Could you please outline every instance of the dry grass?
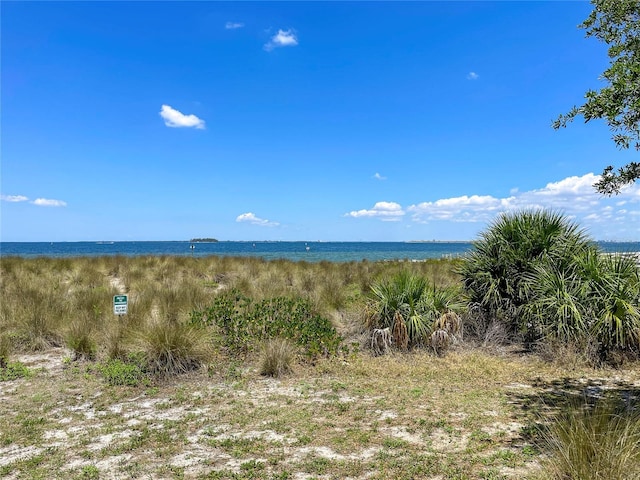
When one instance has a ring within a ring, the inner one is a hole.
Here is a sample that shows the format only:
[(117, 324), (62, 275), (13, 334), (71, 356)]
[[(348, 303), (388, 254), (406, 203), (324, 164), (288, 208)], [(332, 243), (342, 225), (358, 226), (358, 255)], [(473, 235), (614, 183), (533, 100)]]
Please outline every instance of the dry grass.
[(196, 370), (212, 359), (213, 355), (213, 349), (211, 340), (208, 334), (203, 330), (175, 320), (169, 321), (151, 321), (133, 336), (133, 350), (142, 354), (147, 373), (162, 378), (167, 378), (194, 370)]
[(97, 337), (117, 337), (111, 303), (113, 295), (127, 292), (130, 304), (126, 322), (130, 329), (138, 329), (151, 320), (173, 321), (186, 319), (192, 310), (202, 308), (220, 291), (234, 288), (256, 300), (281, 296), (297, 296), (309, 300), (319, 312), (330, 317), (353, 318), (352, 310), (361, 308), (362, 298), (369, 293), (371, 285), (380, 279), (404, 270), (423, 276), (443, 286), (457, 284), (458, 278), (454, 271), (454, 262), (449, 260), (432, 260), (424, 262), (378, 262), (320, 263), (292, 262), (284, 260), (270, 261), (255, 258), (211, 257), (199, 258), (162, 256), (138, 257), (107, 257), (63, 259), (0, 257), (0, 327), (4, 333), (10, 332), (18, 348), (37, 350), (63, 345), (65, 332), (77, 336), (79, 326)]
[(542, 448), (549, 450), (549, 457), (545, 461), (547, 478), (560, 480), (568, 478), (586, 480), (625, 480), (640, 479), (640, 410), (617, 402), (602, 400), (593, 405), (589, 398), (571, 401), (543, 432)]
[(295, 358), (295, 348), (290, 340), (282, 338), (266, 339), (261, 353), (260, 368), (260, 374), (273, 377), (279, 377), (292, 372), (292, 365)]

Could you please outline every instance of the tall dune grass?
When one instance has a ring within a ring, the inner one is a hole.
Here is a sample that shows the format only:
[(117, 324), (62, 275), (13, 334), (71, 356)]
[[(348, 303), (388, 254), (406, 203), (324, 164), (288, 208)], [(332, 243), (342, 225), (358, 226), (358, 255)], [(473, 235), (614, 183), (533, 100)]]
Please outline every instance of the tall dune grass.
[[(131, 343), (131, 332), (141, 332), (151, 323), (184, 323), (192, 311), (204, 308), (221, 293), (234, 289), (257, 301), (279, 297), (303, 298), (318, 312), (330, 318), (341, 318), (344, 324), (350, 318), (361, 319), (360, 311), (372, 285), (401, 271), (408, 271), (442, 287), (459, 284), (459, 278), (454, 271), (455, 260), (430, 260), (423, 262), (380, 262), (316, 263), (234, 257), (112, 256), (114, 257), (40, 258), (0, 257), (0, 328), (18, 350), (36, 350), (64, 344), (80, 356), (105, 355), (112, 358), (120, 358)], [(112, 300), (114, 294), (129, 294), (129, 310), (127, 315), (119, 319), (113, 314)]]

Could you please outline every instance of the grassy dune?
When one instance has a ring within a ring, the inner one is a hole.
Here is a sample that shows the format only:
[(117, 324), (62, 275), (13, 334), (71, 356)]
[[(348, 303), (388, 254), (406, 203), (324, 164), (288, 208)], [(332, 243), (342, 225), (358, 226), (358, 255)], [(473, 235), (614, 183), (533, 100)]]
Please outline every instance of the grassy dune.
[[(578, 478), (559, 458), (581, 457), (565, 464), (600, 462), (600, 478), (640, 478), (639, 425), (635, 406), (640, 395), (640, 364), (628, 363), (619, 369), (591, 369), (571, 347), (553, 362), (518, 351), (517, 346), (502, 346), (484, 332), (484, 346), (470, 335), (441, 358), (425, 348), (375, 357), (369, 352), (365, 302), (374, 283), (406, 269), (442, 287), (458, 285), (454, 261), (401, 262), (303, 263), (237, 258), (142, 257), (64, 258), (0, 258), (0, 355), (7, 365), (0, 368), (0, 476), (6, 478), (187, 478), (251, 479), (354, 478), (496, 479), (505, 478)], [(232, 290), (257, 302), (279, 296), (302, 298), (317, 314), (329, 319), (346, 346), (338, 355), (305, 357), (293, 343), (260, 344), (239, 353), (225, 348), (214, 328), (191, 329), (193, 310), (201, 311)], [(617, 444), (622, 458), (605, 459), (597, 449), (610, 430), (627, 441)], [(112, 296), (119, 293), (129, 294), (129, 315), (119, 318), (112, 314)], [(609, 410), (583, 408), (601, 397), (614, 399)], [(581, 448), (571, 451), (564, 437), (580, 439)], [(599, 425), (598, 436), (590, 435), (592, 424)]]

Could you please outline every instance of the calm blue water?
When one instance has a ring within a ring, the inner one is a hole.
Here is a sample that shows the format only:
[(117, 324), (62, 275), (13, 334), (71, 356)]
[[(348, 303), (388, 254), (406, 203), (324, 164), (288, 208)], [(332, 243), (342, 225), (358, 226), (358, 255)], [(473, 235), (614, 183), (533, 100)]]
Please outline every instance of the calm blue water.
[(447, 243), (359, 242), (238, 242), (194, 243), (195, 248), (191, 250), (189, 242), (174, 241), (176, 242), (120, 242), (108, 243), (86, 242), (0, 242), (0, 256), (10, 256), (35, 257), (39, 256), (58, 257), (120, 255), (130, 256), (149, 255), (179, 255), (200, 257), (209, 255), (228, 256), (260, 257), (266, 259), (283, 259), (315, 262), (324, 260), (338, 262), (368, 260), (372, 261), (398, 259), (418, 260), (446, 256), (460, 256), (471, 248), (471, 243)]
[[(190, 249), (190, 242), (180, 241), (138, 242), (52, 242), (0, 242), (0, 256), (39, 257), (111, 256), (118, 255), (130, 256), (153, 255), (177, 255), (198, 257), (211, 255), (226, 256), (260, 257), (266, 259), (286, 259), (296, 261), (326, 261), (339, 262), (368, 260), (372, 261), (401, 259), (418, 260), (451, 256), (462, 256), (472, 248), (471, 242), (436, 242), (416, 243), (394, 242), (236, 242), (196, 243), (194, 249)], [(608, 252), (640, 252), (640, 242), (601, 242), (599, 247)]]

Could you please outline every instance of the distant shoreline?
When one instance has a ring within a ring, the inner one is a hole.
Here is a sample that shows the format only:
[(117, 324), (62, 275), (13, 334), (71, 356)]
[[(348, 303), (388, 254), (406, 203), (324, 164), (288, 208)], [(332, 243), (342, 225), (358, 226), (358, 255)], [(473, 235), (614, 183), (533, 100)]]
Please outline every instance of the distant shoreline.
[(460, 243), (465, 244), (474, 242), (474, 240), (410, 240), (408, 241), (403, 242), (406, 243), (445, 243), (443, 244)]

